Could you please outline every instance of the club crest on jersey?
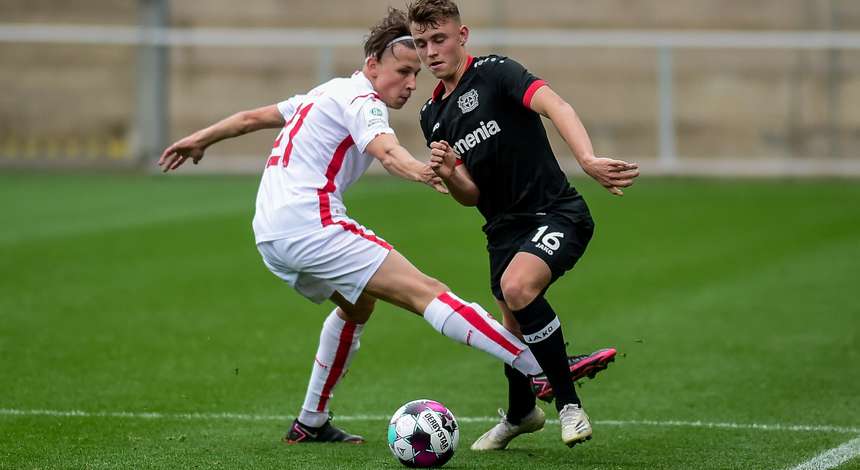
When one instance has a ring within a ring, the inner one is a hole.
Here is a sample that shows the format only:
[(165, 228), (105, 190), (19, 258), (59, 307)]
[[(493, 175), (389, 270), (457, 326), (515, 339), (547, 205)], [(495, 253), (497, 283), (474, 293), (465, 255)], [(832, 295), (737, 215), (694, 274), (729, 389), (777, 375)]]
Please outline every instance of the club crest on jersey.
[(463, 114), (470, 112), (477, 108), (479, 104), (478, 97), (478, 93), (476, 89), (472, 89), (462, 95), (458, 99), (458, 105), (461, 110)]

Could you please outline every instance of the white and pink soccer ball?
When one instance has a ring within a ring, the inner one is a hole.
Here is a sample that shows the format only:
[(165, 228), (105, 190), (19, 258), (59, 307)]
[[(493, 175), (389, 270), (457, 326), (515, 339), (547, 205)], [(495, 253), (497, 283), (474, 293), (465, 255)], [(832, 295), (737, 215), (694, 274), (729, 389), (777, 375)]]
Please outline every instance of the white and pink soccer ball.
[(395, 457), (404, 465), (411, 468), (441, 467), (453, 456), (459, 441), (459, 427), (453, 413), (440, 403), (432, 400), (422, 399), (409, 402), (398, 409), (391, 418), (388, 429), (388, 444)]

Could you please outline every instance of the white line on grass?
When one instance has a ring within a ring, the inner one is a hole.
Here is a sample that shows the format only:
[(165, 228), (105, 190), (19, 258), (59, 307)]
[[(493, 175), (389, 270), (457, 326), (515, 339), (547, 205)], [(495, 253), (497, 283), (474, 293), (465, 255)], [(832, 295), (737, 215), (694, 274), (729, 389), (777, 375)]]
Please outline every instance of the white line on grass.
[(803, 425), (781, 424), (743, 423), (719, 422), (683, 421), (623, 420), (616, 421), (614, 420), (597, 420), (596, 423), (604, 425), (631, 426), (630, 425), (652, 426), (675, 427), (690, 427), (703, 428), (726, 429), (758, 430), (773, 431), (816, 432), (824, 432), (847, 433), (855, 434), (860, 432), (860, 427), (851, 427), (827, 425)]
[[(288, 415), (266, 415), (235, 413), (172, 413), (150, 412), (100, 411), (31, 409), (16, 409), (0, 408), (0, 416), (39, 416), (62, 417), (96, 417), (165, 420), (223, 420), (246, 421), (290, 421), (295, 417)], [(632, 426), (684, 427), (716, 429), (730, 429), (805, 432), (826, 432), (860, 434), (860, 427), (852, 427), (825, 425), (800, 425), (690, 421), (618, 420), (597, 420), (594, 424), (619, 427)], [(336, 415), (338, 421), (387, 421), (390, 417), (379, 415)], [(479, 417), (459, 416), (458, 421), (466, 423), (486, 423), (498, 421), (498, 417)], [(558, 420), (547, 420), (552, 424)]]
[(834, 468), (860, 455), (860, 438), (856, 438), (835, 448), (820, 454), (805, 462), (791, 469), (792, 470), (825, 470)]

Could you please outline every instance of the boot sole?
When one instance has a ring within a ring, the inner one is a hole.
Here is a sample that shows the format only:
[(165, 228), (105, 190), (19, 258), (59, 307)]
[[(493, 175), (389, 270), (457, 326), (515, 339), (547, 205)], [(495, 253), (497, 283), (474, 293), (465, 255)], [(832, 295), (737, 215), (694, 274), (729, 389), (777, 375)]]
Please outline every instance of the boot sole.
[(578, 444), (583, 443), (592, 439), (591, 435), (587, 436), (587, 437), (575, 440), (568, 442), (564, 443), (570, 448), (574, 448), (573, 447)]

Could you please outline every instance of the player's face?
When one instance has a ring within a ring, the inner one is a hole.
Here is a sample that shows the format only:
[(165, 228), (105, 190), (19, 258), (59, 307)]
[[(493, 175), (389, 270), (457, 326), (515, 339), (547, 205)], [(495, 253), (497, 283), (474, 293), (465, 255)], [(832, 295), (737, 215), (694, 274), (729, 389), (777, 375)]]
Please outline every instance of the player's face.
[(374, 67), (375, 71), (374, 89), (389, 108), (399, 109), (404, 106), (416, 88), (416, 79), (421, 67), (416, 51), (401, 44), (395, 44), (392, 49), (386, 51)]
[(468, 28), (457, 21), (448, 20), (433, 27), (423, 28), (412, 22), (411, 31), (420, 60), (436, 78), (444, 80), (455, 77), (460, 66), (466, 59), (466, 55), (464, 46), (469, 34)]

